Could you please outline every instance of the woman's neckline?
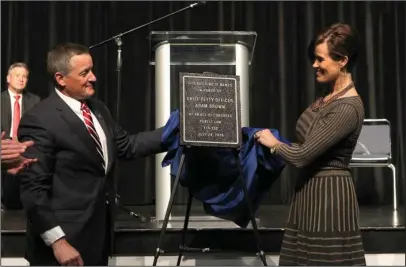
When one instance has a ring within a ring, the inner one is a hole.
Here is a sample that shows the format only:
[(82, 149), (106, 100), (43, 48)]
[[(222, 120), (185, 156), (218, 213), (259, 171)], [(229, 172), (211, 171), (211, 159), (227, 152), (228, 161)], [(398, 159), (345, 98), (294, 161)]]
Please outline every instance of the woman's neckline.
[(350, 98), (356, 98), (361, 96), (359, 95), (355, 95), (351, 96), (346, 96), (340, 97), (332, 101), (343, 99)]

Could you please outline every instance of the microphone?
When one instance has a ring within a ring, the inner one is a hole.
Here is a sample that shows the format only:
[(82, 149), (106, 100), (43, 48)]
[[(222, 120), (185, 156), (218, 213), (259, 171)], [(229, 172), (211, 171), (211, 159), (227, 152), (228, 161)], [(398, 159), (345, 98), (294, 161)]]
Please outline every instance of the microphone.
[(200, 1), (191, 4), (181, 9), (166, 15), (157, 19), (151, 21), (139, 26), (122, 33), (120, 33), (108, 39), (96, 44), (89, 47), (89, 49), (92, 49), (97, 47), (110, 41), (114, 40), (117, 42), (115, 43), (119, 42), (121, 43), (116, 45), (121, 46), (122, 42), (120, 38), (136, 30), (143, 28), (152, 24), (159, 21), (172, 16), (178, 13), (180, 13), (189, 9), (192, 8), (196, 7), (200, 5), (204, 5), (207, 3), (204, 1)]
[(140, 220), (142, 222), (147, 222), (147, 218), (138, 213), (132, 211), (126, 207), (122, 205), (121, 206), (120, 199), (120, 195), (116, 194), (115, 201), (116, 205), (120, 208), (128, 213), (128, 215), (129, 215)]
[(198, 1), (200, 2), (196, 2), (190, 5), (192, 8), (198, 5), (205, 5), (206, 3), (206, 1)]

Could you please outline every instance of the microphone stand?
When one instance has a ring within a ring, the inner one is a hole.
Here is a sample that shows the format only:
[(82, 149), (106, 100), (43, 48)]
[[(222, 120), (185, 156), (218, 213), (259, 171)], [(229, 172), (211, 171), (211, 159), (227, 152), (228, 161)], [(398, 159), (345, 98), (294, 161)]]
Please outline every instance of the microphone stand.
[[(202, 1), (200, 2), (196, 2), (189, 5), (181, 9), (149, 22), (129, 30), (118, 34), (108, 39), (98, 43), (89, 47), (90, 50), (98, 47), (109, 42), (114, 40), (116, 44), (117, 48), (117, 63), (116, 61), (117, 67), (116, 69), (117, 73), (117, 93), (116, 116), (116, 121), (119, 122), (119, 110), (121, 98), (121, 79), (122, 57), (122, 37), (132, 32), (150, 25), (154, 23), (182, 12), (200, 5), (206, 4)], [(141, 222), (146, 222), (146, 218), (140, 214), (132, 212), (121, 204), (120, 203), (120, 196), (116, 193), (116, 203), (119, 207), (125, 211), (131, 216), (140, 219)], [(116, 168), (116, 178), (118, 173)]]

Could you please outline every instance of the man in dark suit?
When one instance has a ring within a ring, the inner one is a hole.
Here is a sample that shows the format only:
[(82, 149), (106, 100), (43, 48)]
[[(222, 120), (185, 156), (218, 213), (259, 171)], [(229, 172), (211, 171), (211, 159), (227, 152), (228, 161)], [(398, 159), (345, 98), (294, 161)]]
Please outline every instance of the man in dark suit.
[(15, 136), (17, 132), (18, 124), (22, 115), (28, 110), (40, 102), (40, 97), (32, 93), (25, 90), (28, 81), (29, 71), (28, 66), (24, 63), (18, 62), (11, 65), (8, 70), (7, 79), (8, 89), (2, 92), (1, 97), (1, 129), (6, 131), (6, 136), (11, 138)]
[[(16, 138), (19, 122), (22, 114), (40, 102), (40, 97), (25, 90), (28, 81), (29, 71), (28, 66), (22, 62), (18, 62), (11, 65), (8, 70), (7, 77), (8, 88), (1, 95), (1, 128), (5, 133), (5, 138)], [(19, 177), (9, 172), (2, 172), (2, 205), (7, 209), (21, 209), (22, 206), (19, 195)]]
[(20, 123), (19, 134), (20, 141), (34, 140), (34, 145), (22, 153), (25, 157), (39, 159), (21, 173), (21, 199), (28, 218), (26, 256), (31, 265), (107, 265), (112, 243), (115, 194), (111, 170), (117, 157), (127, 159), (155, 154), (165, 151), (161, 143), (162, 128), (152, 131), (130, 135), (114, 122), (107, 108), (102, 102), (91, 98), (95, 92), (93, 85), (97, 78), (92, 71), (93, 61), (87, 48), (78, 44), (63, 44), (52, 49), (48, 55), (47, 66), (56, 86), (55, 92), (24, 115)]

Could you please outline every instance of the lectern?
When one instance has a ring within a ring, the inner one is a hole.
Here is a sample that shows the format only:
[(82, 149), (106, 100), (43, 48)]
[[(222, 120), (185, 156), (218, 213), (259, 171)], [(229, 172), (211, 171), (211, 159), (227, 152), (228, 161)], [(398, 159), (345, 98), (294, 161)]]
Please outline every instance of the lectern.
[[(257, 36), (256, 32), (236, 31), (151, 31), (150, 38), (151, 59), (150, 63), (154, 68), (155, 90), (155, 127), (161, 127), (165, 125), (170, 116), (170, 112), (179, 108), (179, 72), (201, 73), (208, 72), (229, 75), (238, 75), (240, 79), (241, 113), (241, 127), (249, 126), (249, 69), (253, 56)], [(171, 193), (171, 180), (169, 167), (162, 168), (161, 164), (164, 157), (164, 153), (156, 155), (155, 164), (156, 220), (163, 222)]]

